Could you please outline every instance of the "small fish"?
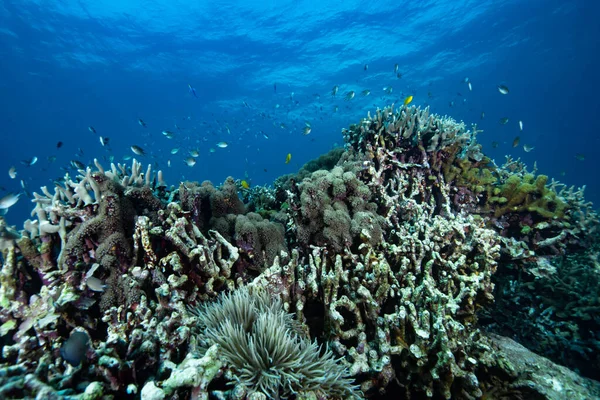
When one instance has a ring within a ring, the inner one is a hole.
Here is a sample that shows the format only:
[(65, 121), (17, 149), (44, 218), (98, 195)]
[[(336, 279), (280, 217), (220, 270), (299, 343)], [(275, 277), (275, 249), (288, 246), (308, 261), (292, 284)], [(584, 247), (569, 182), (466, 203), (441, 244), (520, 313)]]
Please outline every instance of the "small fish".
[(333, 112), (336, 113), (338, 112), (339, 108), (338, 106), (334, 106), (334, 108)]
[(464, 83), (469, 83), (470, 82), (469, 77), (465, 77), (463, 80)]
[(139, 120), (138, 118), (138, 122), (140, 126), (145, 127), (146, 127), (146, 123), (140, 118)]
[(277, 91), (277, 85), (275, 82), (273, 85), (274, 93), (278, 92)]
[(246, 180), (242, 180), (241, 183), (242, 188), (247, 190), (250, 189), (250, 185)]
[(13, 179), (15, 179), (17, 175), (17, 171), (15, 166), (11, 166), (9, 169), (8, 173), (10, 178)]
[(216, 144), (216, 146), (220, 148), (224, 148), (228, 147), (228, 144), (226, 142), (222, 141)]
[(522, 146), (524, 147), (523, 148), (525, 152), (530, 152), (536, 147), (532, 146), (526, 144)]
[(371, 90), (363, 90), (361, 93), (362, 96), (364, 97), (369, 96), (371, 92), (369, 91)]
[(108, 137), (104, 137), (100, 136), (99, 139), (102, 146), (107, 146), (109, 143), (109, 139)]
[(167, 162), (167, 165), (170, 169), (171, 165), (171, 162), (170, 158)]
[(79, 331), (74, 331), (70, 336), (63, 344), (60, 349), (60, 354), (63, 359), (72, 366), (76, 367), (80, 365), (83, 360), (86, 356), (87, 351), (89, 347), (89, 338), (87, 334)]
[(411, 103), (413, 99), (413, 96), (411, 95), (407, 97), (406, 97), (403, 102), (403, 103), (405, 106)]
[(266, 133), (262, 132), (263, 136), (265, 139), (269, 139), (269, 137)]
[(348, 101), (352, 100), (355, 96), (355, 92), (353, 91), (351, 91), (347, 93), (345, 97), (345, 100)]
[(483, 119), (485, 118), (485, 112), (482, 111), (481, 114), (480, 118)]
[(56, 145), (57, 150), (58, 149), (62, 147), (63, 146), (63, 142), (62, 141), (58, 141)]
[(85, 165), (81, 162), (77, 160), (71, 160), (70, 163), (73, 168), (78, 169), (85, 169)]
[(175, 148), (171, 149), (170, 153), (173, 154), (173, 155), (178, 153), (179, 152), (179, 148)]
[(510, 118), (504, 117), (500, 119), (499, 122), (500, 124), (504, 125), (508, 123), (509, 119)]
[(213, 148), (209, 148), (209, 152), (211, 153), (215, 153), (216, 150)]
[(91, 276), (90, 276), (85, 282), (88, 288), (96, 292), (104, 292), (106, 286), (103, 281), (98, 278)]
[(584, 161), (585, 159), (585, 155), (581, 153), (579, 153), (575, 155), (575, 158), (579, 161)]
[(162, 134), (166, 137), (170, 139), (174, 137), (174, 133), (171, 131), (166, 130), (162, 131)]
[(468, 82), (468, 85), (469, 91), (472, 91), (472, 86), (471, 82)]
[(199, 151), (197, 149), (193, 149), (189, 151), (189, 155), (192, 157), (198, 157), (199, 155)]
[(395, 64), (394, 67), (394, 73), (397, 74), (399, 70), (399, 64)]
[(20, 184), (23, 190), (23, 192), (28, 198), (32, 198), (31, 193), (29, 191), (27, 184), (21, 178), (20, 183)]
[(311, 133), (312, 129), (310, 126), (305, 126), (307, 127), (304, 127), (303, 131), (303, 135), (307, 135)]
[(88, 129), (90, 132), (95, 134), (97, 133), (95, 128), (93, 126), (89, 126)]
[(21, 163), (29, 167), (29, 166), (33, 166), (38, 160), (39, 159), (35, 156), (28, 160), (25, 160), (21, 161)]
[(195, 166), (197, 161), (196, 160), (194, 157), (189, 157), (184, 160), (184, 161), (187, 165), (187, 166), (191, 167)]
[(523, 129), (523, 122), (521, 121), (517, 122), (519, 123), (519, 128), (521, 132)]
[(499, 92), (504, 95), (508, 94), (509, 92), (509, 88), (507, 86), (503, 85), (498, 85), (497, 87)]
[(391, 86), (387, 86), (383, 88), (383, 91), (388, 94), (391, 94), (393, 92), (393, 88)]
[(288, 127), (283, 123), (280, 123), (280, 128), (285, 129)]
[(450, 101), (449, 103), (449, 107), (454, 107), (455, 103), (454, 101)]
[(145, 156), (146, 153), (145, 152), (142, 148), (136, 145), (133, 145), (129, 148), (131, 148), (131, 151), (137, 155), (141, 156)]
[(497, 148), (499, 146), (499, 142), (495, 141), (494, 141), (491, 143), (492, 147), (493, 148)]
[(368, 70), (368, 64), (365, 64), (363, 68), (365, 72), (366, 71)]
[(339, 88), (336, 84), (332, 89), (331, 94), (334, 98), (338, 92)]
[(49, 163), (51, 163), (55, 161), (56, 161), (56, 156), (52, 155), (54, 156), (48, 156), (47, 159)]
[(291, 162), (292, 154), (290, 153), (288, 153), (285, 160), (285, 164), (289, 164), (290, 160)]
[(189, 93), (191, 93), (195, 98), (199, 98), (198, 97), (195, 90), (191, 85), (192, 84), (188, 84), (188, 89)]
[(8, 209), (12, 206), (17, 203), (22, 193), (9, 193), (0, 199), (0, 209)]
[(403, 75), (401, 75), (403, 74), (398, 72), (396, 75), (398, 79), (401, 79)]
[(520, 139), (520, 137), (518, 136), (516, 136), (513, 141), (512, 143), (512, 147), (515, 148), (519, 145)]

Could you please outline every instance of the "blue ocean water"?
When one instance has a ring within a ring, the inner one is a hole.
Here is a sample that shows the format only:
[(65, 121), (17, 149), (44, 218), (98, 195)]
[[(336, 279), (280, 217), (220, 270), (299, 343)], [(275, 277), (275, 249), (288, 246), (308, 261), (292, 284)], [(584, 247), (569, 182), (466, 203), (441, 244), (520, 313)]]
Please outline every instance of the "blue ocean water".
[[(51, 1), (7, 0), (0, 1), (0, 124), (2, 143), (0, 147), (1, 195), (22, 190), (20, 180), (33, 192), (69, 171), (76, 174), (69, 161), (77, 160), (87, 165), (96, 157), (105, 168), (129, 155), (163, 170), (168, 184), (177, 185), (182, 180), (222, 182), (229, 175), (257, 185), (270, 183), (279, 175), (296, 171), (303, 163), (343, 143), (341, 129), (359, 120), (370, 110), (413, 96), (413, 105), (430, 105), (433, 111), (478, 125), (485, 153), (501, 164), (505, 156), (520, 157), (529, 165), (569, 185), (587, 185), (587, 198), (600, 205), (600, 145), (596, 117), (600, 111), (599, 89), (600, 3), (591, 0), (465, 1), (385, 1), (369, 2), (261, 1), (73, 0)], [(21, 227), (33, 206), (25, 196), (6, 215), (8, 222)], [(194, 148), (200, 152), (195, 167), (188, 167), (183, 161)], [(141, 146), (147, 154), (143, 158), (132, 153), (130, 145)], [(39, 160), (29, 168), (21, 162), (35, 156)], [(9, 167), (17, 167), (17, 179), (8, 178)], [(509, 87), (509, 94), (500, 94), (497, 85)], [(98, 137), (109, 137), (109, 146), (102, 146)], [(343, 100), (349, 91), (357, 93), (352, 100)], [(312, 127), (309, 135), (302, 134), (307, 122)], [(163, 129), (173, 132), (171, 140), (162, 134)], [(511, 146), (516, 136), (520, 137), (519, 147)], [(222, 141), (229, 143), (225, 149), (215, 145)], [(336, 96), (331, 96), (333, 86), (340, 87)], [(525, 153), (523, 145), (535, 147)], [(284, 163), (289, 152), (292, 161)]]

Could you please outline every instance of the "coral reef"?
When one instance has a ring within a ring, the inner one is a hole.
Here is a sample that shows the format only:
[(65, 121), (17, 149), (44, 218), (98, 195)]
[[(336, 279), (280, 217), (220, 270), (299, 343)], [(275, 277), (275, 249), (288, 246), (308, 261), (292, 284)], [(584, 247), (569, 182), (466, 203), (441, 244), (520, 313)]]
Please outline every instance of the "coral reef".
[(514, 338), (530, 349), (558, 363), (562, 363), (589, 378), (600, 380), (600, 260), (600, 241), (598, 241), (584, 252), (552, 258), (539, 258), (533, 263), (508, 265), (495, 276), (497, 302), (483, 314), (483, 322), (487, 324), (486, 329)]
[[(525, 353), (485, 329), (518, 336), (527, 345), (557, 361), (569, 355), (571, 366), (597, 377), (598, 215), (583, 196), (583, 189), (568, 188), (510, 158), (500, 167), (484, 156), (476, 140), (477, 128), (467, 129), (464, 124), (417, 107), (390, 107), (375, 112), (343, 131), (346, 146), (306, 165), (299, 173), (279, 178), (272, 187), (250, 187), (230, 177), (222, 184), (183, 182), (177, 188), (166, 185), (161, 174), (138, 164), (81, 169), (75, 177), (68, 176), (51, 192), (45, 187), (34, 198), (33, 219), (25, 222), (23, 231), (6, 225), (0, 216), (0, 346), (0, 396), (80, 399), (138, 397), (152, 399), (376, 398), (384, 397), (467, 399), (498, 396), (556, 398), (561, 392), (543, 385), (543, 375), (535, 374), (530, 386), (522, 376), (531, 368), (515, 359)], [(572, 398), (598, 392), (596, 387), (551, 366)]]

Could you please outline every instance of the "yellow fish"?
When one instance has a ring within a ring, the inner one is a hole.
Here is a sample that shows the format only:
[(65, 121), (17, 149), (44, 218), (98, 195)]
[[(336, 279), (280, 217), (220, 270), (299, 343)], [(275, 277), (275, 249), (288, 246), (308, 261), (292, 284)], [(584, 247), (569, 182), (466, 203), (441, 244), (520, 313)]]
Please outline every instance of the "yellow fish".
[(413, 99), (413, 96), (411, 95), (405, 98), (403, 103), (405, 106), (411, 103)]
[(286, 159), (285, 163), (288, 164), (289, 164), (289, 161), (290, 163), (292, 157), (291, 153), (288, 153), (286, 157)]
[(242, 180), (241, 183), (242, 188), (244, 189), (248, 189), (250, 188), (250, 184), (245, 180)]

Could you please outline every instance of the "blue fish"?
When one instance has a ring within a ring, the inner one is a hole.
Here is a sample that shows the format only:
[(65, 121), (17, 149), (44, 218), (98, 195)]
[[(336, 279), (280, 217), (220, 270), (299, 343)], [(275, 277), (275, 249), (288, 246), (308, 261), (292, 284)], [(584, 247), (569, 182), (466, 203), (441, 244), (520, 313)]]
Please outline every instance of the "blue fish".
[(198, 98), (198, 97), (194, 88), (189, 84), (188, 83), (188, 88), (190, 93), (195, 97)]
[(86, 358), (86, 354), (89, 347), (89, 338), (87, 334), (83, 332), (77, 331), (71, 334), (69, 338), (63, 344), (60, 349), (60, 354), (63, 359), (70, 364), (75, 367), (80, 365), (82, 361)]

